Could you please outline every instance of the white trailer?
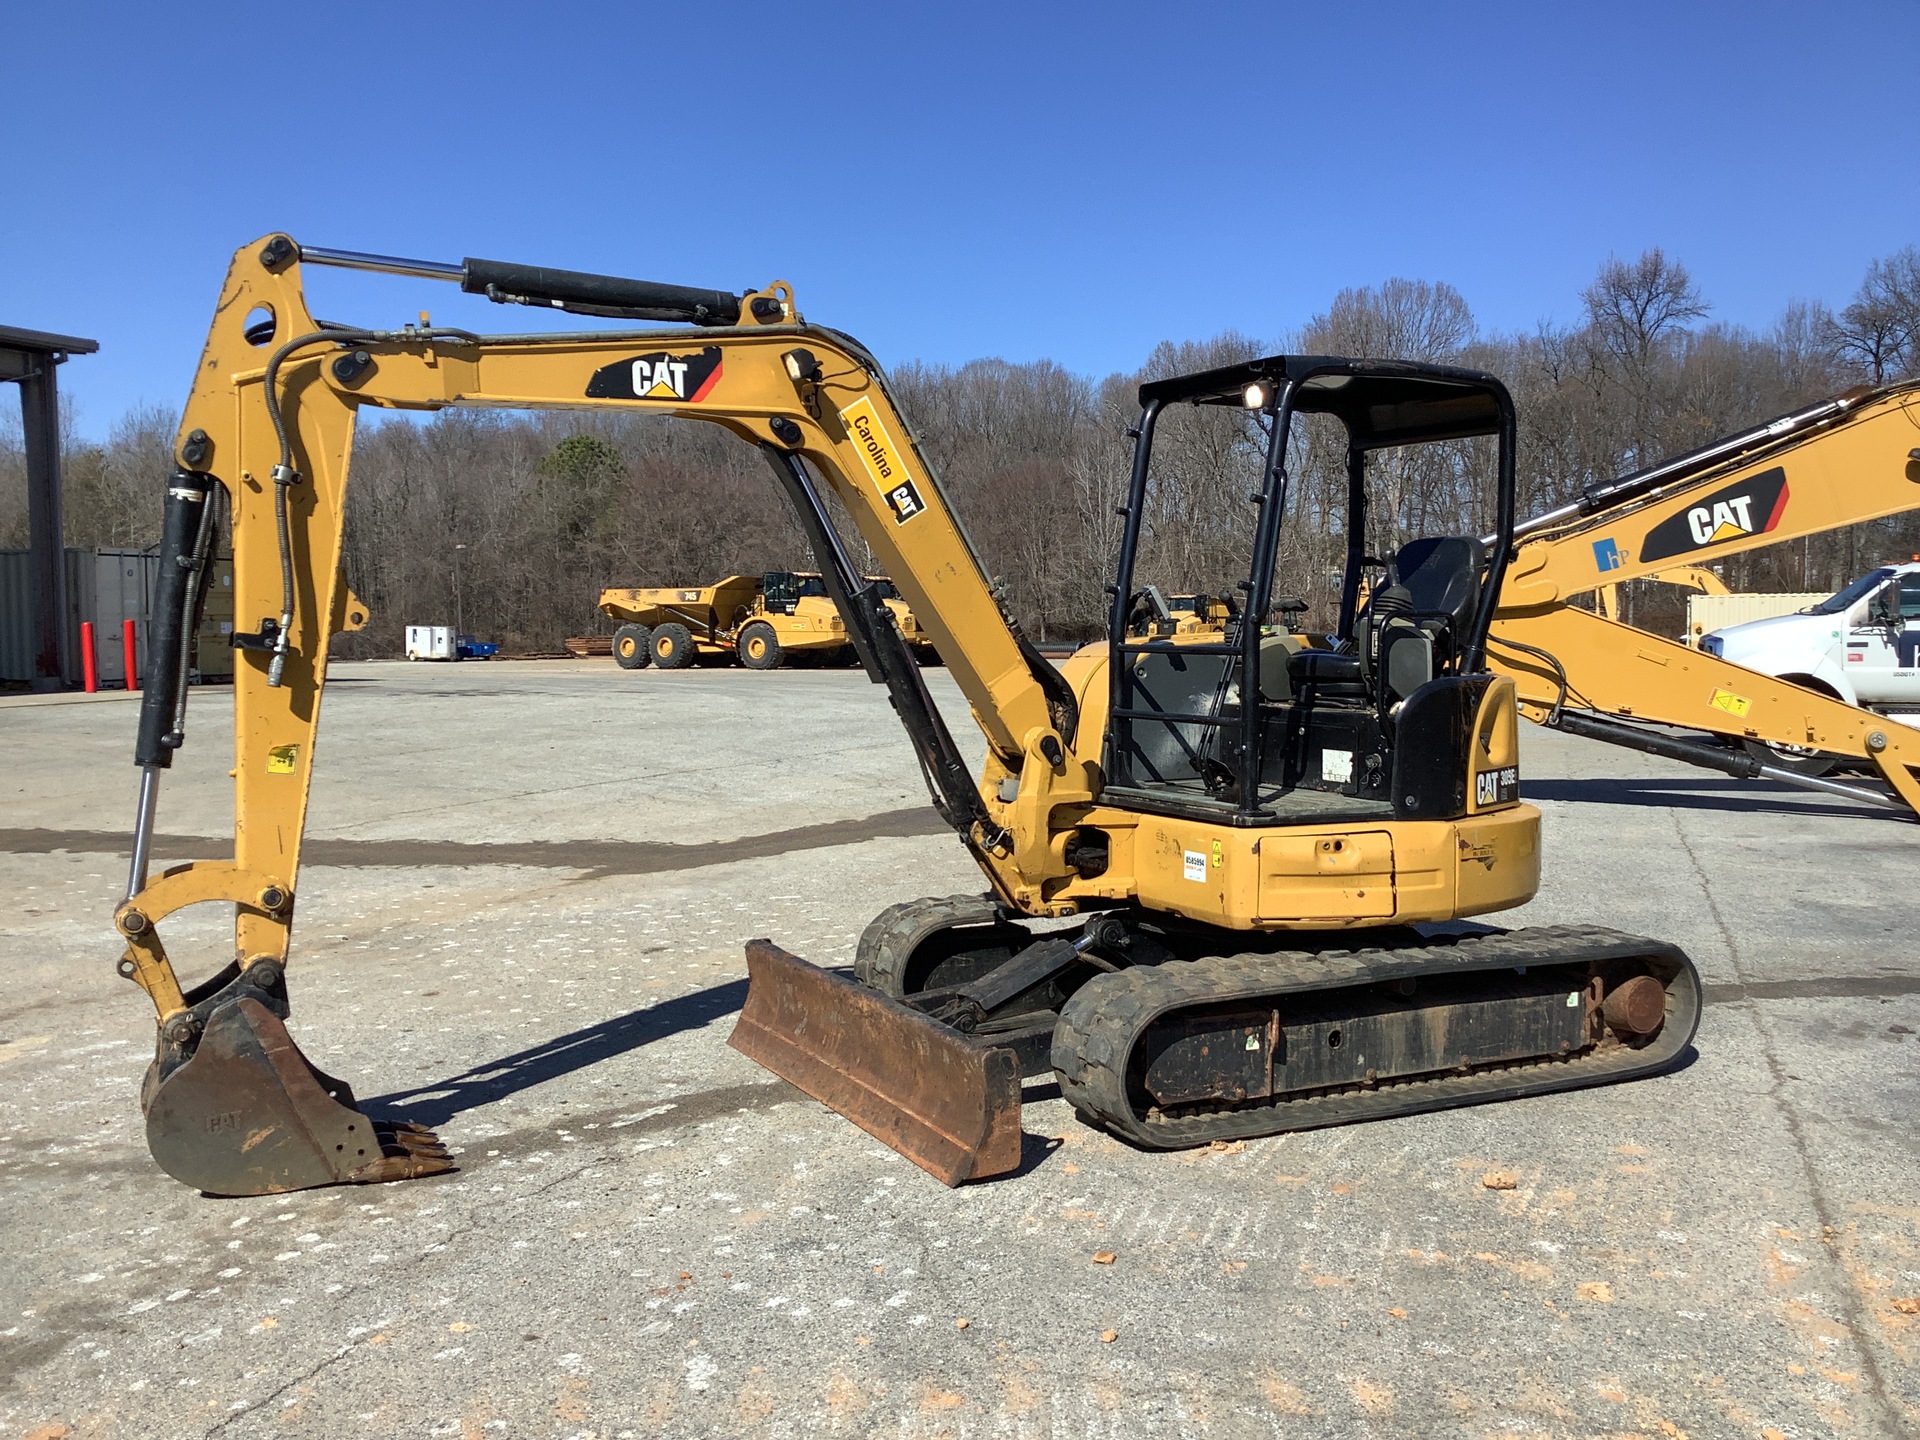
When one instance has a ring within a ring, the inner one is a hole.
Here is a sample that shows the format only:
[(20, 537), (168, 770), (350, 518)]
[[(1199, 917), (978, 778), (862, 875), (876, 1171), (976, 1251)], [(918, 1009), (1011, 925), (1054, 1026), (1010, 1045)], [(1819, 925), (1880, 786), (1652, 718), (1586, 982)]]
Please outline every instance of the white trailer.
[(408, 625), (406, 629), (405, 656), (408, 660), (431, 660), (452, 661), (458, 659), (454, 630), (451, 626)]

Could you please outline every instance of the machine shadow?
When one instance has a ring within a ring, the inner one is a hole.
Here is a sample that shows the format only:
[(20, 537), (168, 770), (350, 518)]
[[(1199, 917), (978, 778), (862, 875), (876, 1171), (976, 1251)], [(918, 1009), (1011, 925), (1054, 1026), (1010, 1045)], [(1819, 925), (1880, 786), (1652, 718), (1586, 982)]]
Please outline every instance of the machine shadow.
[(684, 995), (557, 1037), (533, 1047), (483, 1063), (448, 1078), (363, 1099), (362, 1106), (370, 1113), (436, 1127), (465, 1112), (486, 1105), (682, 1032), (698, 1029), (742, 1008), (749, 983), (743, 978)]
[(1813, 794), (1788, 785), (1758, 781), (1719, 780), (1704, 776), (1700, 779), (1614, 778), (1525, 780), (1521, 799), (1725, 812), (1870, 819), (1910, 824), (1907, 812), (1844, 802), (1829, 803), (1797, 798)]
[(990, 1177), (980, 1183), (989, 1185), (1026, 1177), (1039, 1168), (1049, 1156), (1062, 1147), (1064, 1140), (1058, 1137), (1039, 1135), (1023, 1131), (1019, 1165), (1012, 1171)]

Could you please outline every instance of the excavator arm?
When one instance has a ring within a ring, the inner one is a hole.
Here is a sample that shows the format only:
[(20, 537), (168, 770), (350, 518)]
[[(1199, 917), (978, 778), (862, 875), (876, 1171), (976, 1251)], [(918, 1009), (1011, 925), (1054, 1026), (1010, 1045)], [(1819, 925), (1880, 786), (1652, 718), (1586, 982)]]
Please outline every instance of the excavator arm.
[[(1641, 578), (1665, 582), (1709, 596), (1724, 596), (1731, 593), (1728, 586), (1713, 571), (1702, 566), (1681, 565), (1650, 574)], [(1608, 583), (1597, 588), (1598, 611), (1608, 619), (1619, 618), (1618, 583)]]
[[(871, 678), (888, 687), (941, 811), (981, 863), (1003, 904), (1036, 908), (1036, 870), (1048, 865), (1049, 798), (1089, 800), (1091, 779), (1066, 760), (1077, 718), (1073, 692), (1010, 620), (870, 355), (847, 335), (804, 324), (784, 283), (745, 296), (474, 260), (459, 267), (311, 249), (275, 234), (234, 255), (184, 415), (167, 507), (154, 636), (159, 677), (145, 692), (136, 758), (143, 774), (128, 895), (114, 917), (127, 946), (119, 968), (152, 998), (159, 1024), (158, 1052), (144, 1091), (150, 1147), (168, 1173), (210, 1192), (248, 1193), (431, 1173), (452, 1163), (430, 1133), (362, 1117), (347, 1086), (313, 1067), (287, 1037), (285, 977), (330, 637), (365, 615), (340, 578), (342, 531), (355, 419), (362, 407), (430, 411), (455, 406), (588, 409), (663, 414), (717, 423), (763, 451), (796, 512)], [(234, 857), (147, 873), (160, 779), (185, 737), (185, 648), (222, 515), (231, 528), (236, 612)], [(450, 280), (500, 301), (697, 328), (483, 336), (422, 323), (397, 330), (352, 329), (315, 320), (307, 308), (301, 271), (314, 262)], [(934, 641), (988, 740), (987, 778), (974, 782), (877, 590), (860, 577), (830, 519), (825, 494), (836, 498)], [(175, 912), (208, 901), (235, 907), (233, 959), (202, 984), (183, 986), (158, 932)]]
[[(1920, 732), (1840, 700), (1649, 634), (1572, 603), (1580, 595), (1641, 578), (1690, 579), (1727, 556), (1920, 507), (1920, 382), (1856, 390), (1638, 472), (1520, 526), (1490, 635), (1489, 660), (1515, 680), (1523, 714), (1543, 724), (1750, 778), (1759, 776), (1920, 811)], [(1635, 721), (1870, 760), (1898, 800), (1865, 787), (1798, 775), (1734, 750), (1674, 737)]]

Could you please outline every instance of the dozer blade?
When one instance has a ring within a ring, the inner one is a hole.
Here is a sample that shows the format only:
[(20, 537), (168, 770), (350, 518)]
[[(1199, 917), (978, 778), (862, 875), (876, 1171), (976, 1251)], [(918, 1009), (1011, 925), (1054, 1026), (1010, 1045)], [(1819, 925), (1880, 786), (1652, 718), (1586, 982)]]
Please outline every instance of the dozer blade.
[(811, 964), (762, 939), (748, 943), (749, 992), (729, 1045), (835, 1110), (949, 1186), (1016, 1170), (1021, 1156), (1021, 1070), (1014, 1050), (977, 1042), (876, 991)]
[(158, 1165), (174, 1178), (210, 1194), (232, 1196), (268, 1194), (345, 1183), (371, 1183), (430, 1175), (455, 1169), (453, 1161), (432, 1131), (409, 1124), (371, 1120), (357, 1109), (350, 1087), (314, 1067), (293, 1041), (281, 1020), (256, 1000), (242, 997), (213, 1011), (194, 1055), (155, 1083), (151, 1071), (144, 1105), (149, 1147)]

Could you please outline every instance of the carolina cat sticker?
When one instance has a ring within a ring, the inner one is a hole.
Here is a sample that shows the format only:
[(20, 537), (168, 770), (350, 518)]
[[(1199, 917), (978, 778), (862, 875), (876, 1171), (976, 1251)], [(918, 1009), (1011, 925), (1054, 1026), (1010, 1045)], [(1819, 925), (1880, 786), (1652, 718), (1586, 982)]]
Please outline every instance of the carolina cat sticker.
[(903, 524), (925, 510), (926, 506), (915, 484), (905, 469), (897, 446), (870, 401), (863, 397), (838, 412), (862, 461), (893, 513), (896, 524)]
[(588, 398), (603, 398), (695, 402), (704, 400), (722, 375), (723, 353), (716, 345), (693, 353), (655, 352), (603, 366), (592, 375), (585, 393)]

